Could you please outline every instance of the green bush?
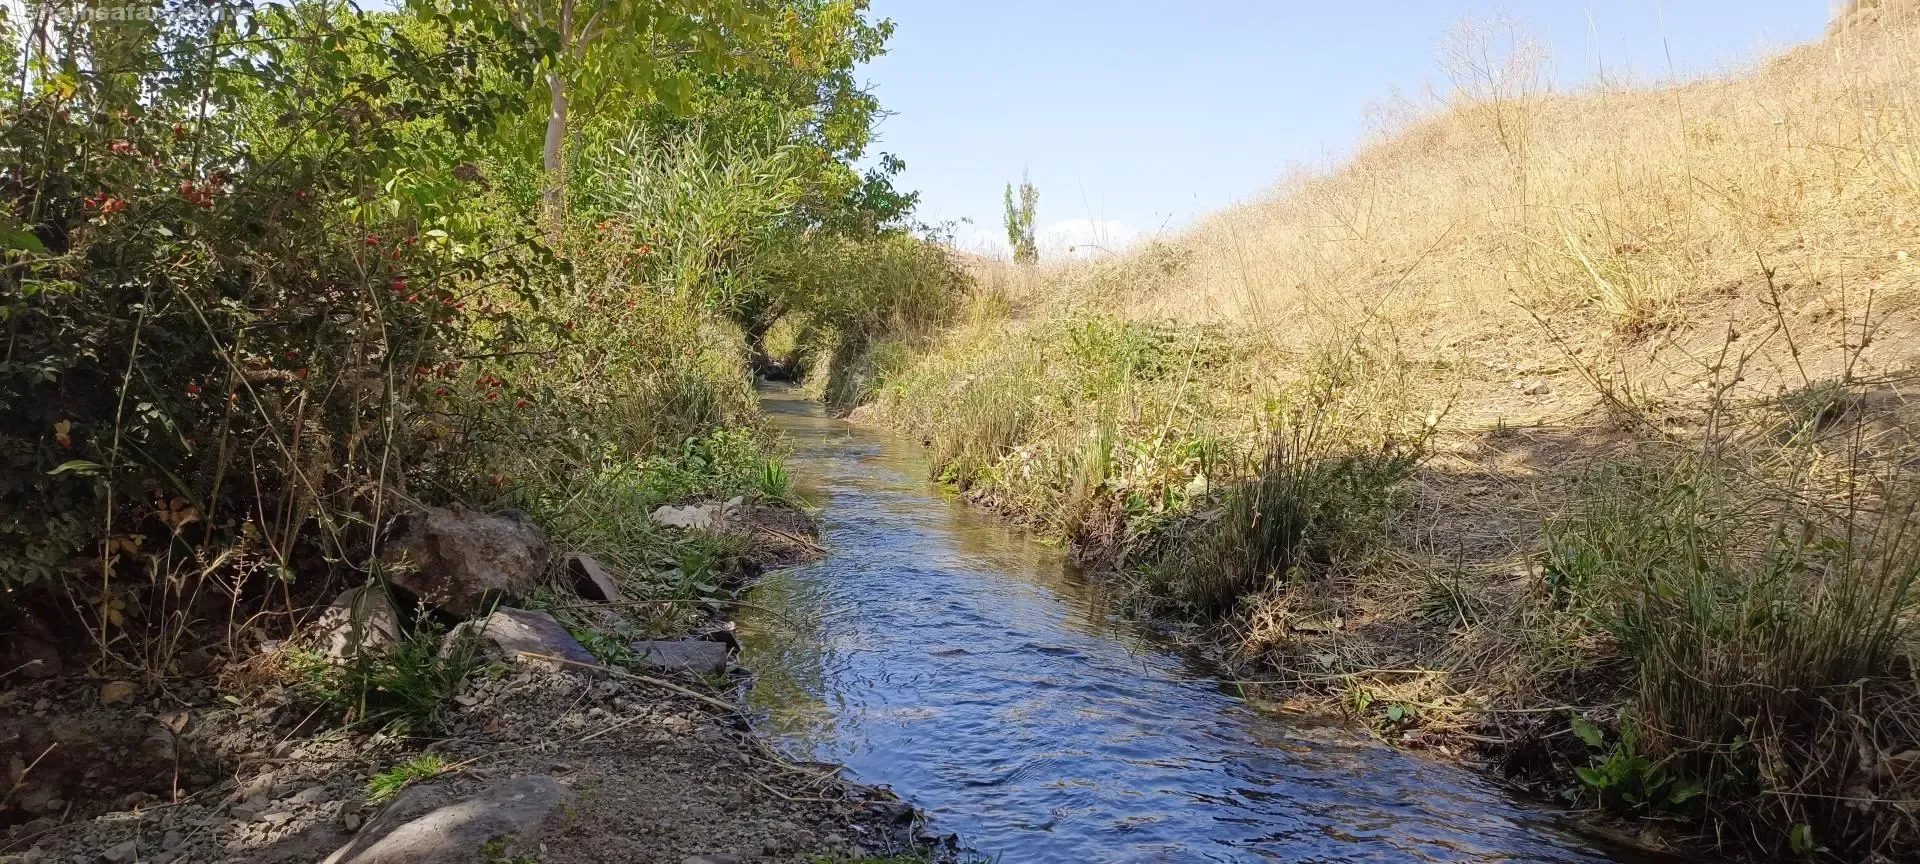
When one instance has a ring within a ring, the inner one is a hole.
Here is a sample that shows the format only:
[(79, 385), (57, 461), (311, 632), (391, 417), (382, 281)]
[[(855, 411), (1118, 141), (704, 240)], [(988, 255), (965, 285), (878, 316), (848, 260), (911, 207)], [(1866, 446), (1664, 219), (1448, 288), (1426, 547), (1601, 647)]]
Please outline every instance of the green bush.
[[(404, 484), (408, 467), (433, 461), (438, 442), (400, 434), (425, 382), (415, 370), (457, 368), (462, 356), (539, 322), (476, 305), (475, 291), (520, 305), (558, 270), (532, 239), (498, 236), (481, 245), (461, 211), (480, 185), (461, 171), (499, 115), (501, 90), (531, 63), (531, 53), (450, 19), (323, 15), (317, 6), (264, 7), (243, 18), (186, 11), (152, 23), (160, 38), (121, 40), (103, 24), (54, 16), (48, 23), (90, 68), (174, 68), (152, 77), (35, 72), (33, 89), (0, 111), (0, 164), (6, 165), (0, 307), (10, 345), (0, 364), (0, 534), (0, 581), (9, 592), (58, 577), (83, 579), (83, 623), (102, 645), (195, 618), (184, 606), (217, 568), (221, 585), (249, 595), (322, 559), (361, 560), (387, 489)], [(335, 101), (316, 111), (317, 93)]]
[[(536, 75), (554, 66), (553, 47), (490, 3), (422, 4), (368, 13), (301, 0), (287, 5), (181, 6), (151, 20), (114, 23), (48, 7), (44, 52), (12, 60), (1, 118), (0, 314), (9, 332), (0, 380), (0, 611), (62, 616), (128, 664), (166, 666), (166, 651), (127, 650), (225, 615), (287, 623), (331, 584), (365, 578), (384, 522), (404, 506), (459, 500), (484, 507), (529, 498), (560, 533), (630, 527), (639, 503), (723, 492), (787, 493), (783, 470), (764, 455), (744, 331), (776, 297), (791, 309), (829, 308), (839, 286), (793, 273), (836, 274), (930, 251), (904, 233), (913, 198), (892, 188), (897, 159), (857, 173), (878, 107), (850, 72), (879, 51), (890, 29), (847, 4), (709, 4), (688, 13), (705, 45), (692, 52), (672, 32), (614, 46), (658, 62), (565, 70), (578, 95), (565, 173), (550, 172), (536, 155), (547, 105)], [(23, 43), (17, 22), (1, 22), (9, 46)], [(612, 508), (590, 517), (578, 511), (586, 499)], [(563, 187), (567, 208), (545, 195)]]

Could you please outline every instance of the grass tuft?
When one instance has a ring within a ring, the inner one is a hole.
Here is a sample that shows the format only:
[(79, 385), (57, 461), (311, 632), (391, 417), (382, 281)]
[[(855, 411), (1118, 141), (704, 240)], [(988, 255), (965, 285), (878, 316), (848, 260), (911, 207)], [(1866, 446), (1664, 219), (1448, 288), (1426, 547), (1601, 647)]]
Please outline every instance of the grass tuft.
[(436, 777), (451, 769), (440, 756), (432, 754), (423, 754), (378, 773), (369, 779), (366, 789), (366, 799), (369, 804), (381, 804), (393, 798), (399, 792), (412, 784)]
[(1920, 570), (1920, 535), (1915, 532), (1916, 477), (1898, 466), (1862, 476), (1841, 494), (1794, 478), (1760, 478), (1756, 468), (1697, 453), (1616, 464), (1603, 472), (1571, 513), (1552, 524), (1548, 576), (1574, 616), (1609, 635), (1637, 672), (1628, 730), (1608, 757), (1616, 766), (1638, 758), (1639, 773), (1672, 778), (1673, 789), (1703, 789), (1703, 803), (1727, 823), (1755, 828), (1754, 844), (1787, 853), (1791, 834), (1766, 832), (1762, 826), (1796, 826), (1835, 850), (1864, 854), (1895, 837), (1916, 837), (1920, 822), (1899, 803), (1920, 795), (1920, 781), (1898, 762), (1920, 734), (1920, 706), (1914, 705), (1911, 653)]

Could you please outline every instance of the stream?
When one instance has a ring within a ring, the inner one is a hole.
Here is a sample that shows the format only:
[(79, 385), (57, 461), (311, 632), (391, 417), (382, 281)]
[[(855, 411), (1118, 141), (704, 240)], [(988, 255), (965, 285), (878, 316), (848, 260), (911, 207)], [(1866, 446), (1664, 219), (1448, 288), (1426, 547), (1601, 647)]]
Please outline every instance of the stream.
[(826, 417), (817, 407), (783, 391), (767, 391), (762, 400), (794, 447), (789, 463), (798, 489), (820, 508), (824, 559), (769, 575), (739, 615), (745, 664), (759, 674), (749, 694), (764, 733), (797, 758), (844, 764), (853, 780), (889, 787), (928, 813), (935, 832), (957, 832), (965, 849), (1003, 862), (1244, 861), (1331, 862), (1473, 861), (1586, 862), (1650, 860), (1594, 845), (1542, 808), (1525, 805), (1462, 768), (1384, 747), (1354, 729), (1257, 711), (1238, 698), (1203, 660), (1181, 654), (1103, 608), (1099, 593), (1052, 548), (938, 495), (916, 444)]

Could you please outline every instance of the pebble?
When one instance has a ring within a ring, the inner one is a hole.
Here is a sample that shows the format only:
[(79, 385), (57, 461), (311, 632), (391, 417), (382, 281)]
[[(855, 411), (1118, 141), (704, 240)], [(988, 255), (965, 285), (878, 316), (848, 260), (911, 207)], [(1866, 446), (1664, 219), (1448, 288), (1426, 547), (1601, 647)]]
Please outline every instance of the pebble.
[(287, 799), (288, 803), (295, 805), (309, 805), (322, 803), (330, 799), (330, 792), (325, 786), (315, 785), (305, 789)]
[(131, 864), (137, 856), (137, 840), (129, 840), (115, 845), (101, 853), (101, 859), (109, 864)]
[(116, 680), (108, 683), (102, 687), (99, 697), (100, 704), (109, 705), (132, 701), (137, 688), (133, 682), (122, 680)]
[(177, 849), (184, 844), (185, 840), (183, 833), (177, 830), (170, 830), (165, 833), (161, 845), (164, 850), (172, 850)]
[(277, 781), (275, 775), (272, 771), (266, 771), (252, 778), (239, 786), (232, 797), (234, 801), (247, 801), (255, 799), (270, 798), (274, 795), (277, 787)]

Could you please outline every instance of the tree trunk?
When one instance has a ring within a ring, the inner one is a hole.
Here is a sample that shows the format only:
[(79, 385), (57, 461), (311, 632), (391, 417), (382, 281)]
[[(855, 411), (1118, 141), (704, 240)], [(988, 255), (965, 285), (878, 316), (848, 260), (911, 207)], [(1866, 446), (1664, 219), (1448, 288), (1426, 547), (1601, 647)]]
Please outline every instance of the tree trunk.
[(565, 80), (558, 72), (548, 74), (548, 84), (550, 92), (550, 109), (544, 143), (543, 164), (546, 175), (546, 188), (544, 192), (544, 207), (550, 230), (557, 239), (564, 219), (565, 157), (564, 148), (568, 117), (568, 97)]

